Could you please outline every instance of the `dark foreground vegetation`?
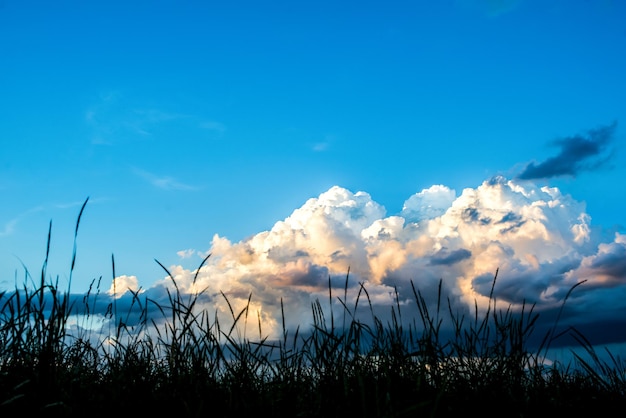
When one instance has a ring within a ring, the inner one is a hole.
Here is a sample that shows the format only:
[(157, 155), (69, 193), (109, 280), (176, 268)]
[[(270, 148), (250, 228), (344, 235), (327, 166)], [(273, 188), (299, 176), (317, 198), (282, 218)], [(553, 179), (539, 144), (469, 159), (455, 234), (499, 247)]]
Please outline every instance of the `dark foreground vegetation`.
[[(215, 417), (248, 416), (285, 417), (391, 417), (414, 416), (439, 417), (472, 415), (491, 416), (608, 415), (626, 407), (626, 368), (619, 359), (601, 360), (584, 336), (573, 329), (568, 330), (589, 356), (576, 358), (576, 366), (544, 363), (546, 351), (555, 335), (557, 323), (532, 351), (527, 345), (539, 317), (531, 307), (519, 313), (495, 308), (495, 300), (487, 311), (466, 317), (452, 312), (440, 289), (435, 309), (429, 309), (421, 290), (413, 288), (416, 309), (414, 322), (405, 322), (399, 304), (390, 307), (389, 320), (377, 317), (371, 309), (367, 319), (356, 316), (357, 308), (371, 307), (367, 289), (362, 286), (355, 301), (333, 295), (329, 286), (329, 297), (344, 307), (340, 318), (318, 301), (312, 305), (311, 331), (283, 330), (283, 336), (273, 341), (263, 338), (259, 323), (259, 338), (242, 337), (236, 330), (248, 317), (248, 306), (239, 312), (231, 310), (227, 327), (205, 310), (195, 309), (199, 295), (182, 295), (174, 282), (167, 306), (158, 306), (162, 318), (149, 318), (147, 305), (154, 302), (134, 294), (135, 308), (141, 313), (137, 325), (129, 326), (126, 318), (111, 305), (107, 316), (112, 319), (105, 338), (93, 338), (104, 334), (79, 328), (74, 334), (67, 330), (74, 307), (69, 293), (46, 279), (45, 265), (35, 287), (31, 275), (22, 288), (0, 294), (0, 417), (32, 413), (39, 416), (140, 416)], [(83, 318), (88, 322), (94, 297), (83, 298)], [(444, 319), (453, 325), (452, 338), (444, 338), (441, 329)]]

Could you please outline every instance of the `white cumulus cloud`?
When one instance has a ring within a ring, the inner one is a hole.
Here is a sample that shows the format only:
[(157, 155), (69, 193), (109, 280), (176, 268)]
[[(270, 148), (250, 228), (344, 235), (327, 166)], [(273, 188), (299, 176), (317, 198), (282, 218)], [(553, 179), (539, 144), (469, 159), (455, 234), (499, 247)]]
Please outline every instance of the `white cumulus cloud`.
[(126, 292), (131, 291), (135, 292), (139, 291), (139, 285), (137, 277), (133, 275), (130, 276), (126, 275), (122, 275), (114, 278), (110, 288), (107, 292), (109, 295), (118, 298), (122, 297)]
[(232, 307), (243, 309), (251, 297), (252, 318), (262, 317), (265, 332), (277, 335), (281, 322), (281, 300), (285, 308), (287, 326), (304, 326), (311, 325), (311, 303), (316, 299), (328, 302), (329, 279), (335, 296), (356, 295), (363, 283), (373, 306), (385, 306), (392, 302), (397, 290), (401, 302), (411, 309), (413, 297), (411, 282), (418, 288), (431, 289), (441, 281), (452, 304), (461, 309), (486, 306), (496, 270), (500, 271), (494, 293), (499, 302), (515, 307), (527, 302), (537, 304), (537, 309), (553, 309), (558, 306), (569, 289), (581, 279), (594, 283), (579, 297), (589, 305), (597, 304), (603, 288), (625, 287), (626, 240), (622, 234), (609, 243), (595, 242), (585, 205), (557, 189), (496, 177), (458, 194), (445, 186), (436, 185), (410, 196), (399, 213), (388, 215), (385, 208), (363, 191), (355, 192), (336, 186), (309, 200), (271, 228), (237, 243), (215, 234), (209, 252), (211, 256), (199, 271), (191, 271), (177, 265), (170, 269), (179, 289), (186, 292), (206, 290), (206, 302), (212, 309), (228, 315), (230, 309), (221, 293), (226, 296)]

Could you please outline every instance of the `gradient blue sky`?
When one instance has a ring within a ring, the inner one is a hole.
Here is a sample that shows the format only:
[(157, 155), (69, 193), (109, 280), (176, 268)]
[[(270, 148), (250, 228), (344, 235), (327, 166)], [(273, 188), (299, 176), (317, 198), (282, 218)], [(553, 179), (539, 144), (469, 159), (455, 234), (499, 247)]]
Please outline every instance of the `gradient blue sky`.
[(165, 265), (193, 269), (213, 246), (214, 233), (236, 243), (268, 230), (307, 202), (337, 185), (353, 193), (364, 191), (390, 215), (400, 214), (408, 198), (434, 185), (445, 185), (459, 196), (465, 188), (473, 189), (497, 175), (521, 181), (529, 187), (549, 185), (583, 205), (599, 242), (613, 242), (615, 232), (625, 233), (626, 169), (623, 122), (626, 116), (626, 3), (619, 1), (512, 0), (388, 1), (271, 1), (267, 2), (133, 1), (2, 1), (0, 5), (0, 286), (11, 288), (24, 277), (22, 262), (36, 278), (44, 261), (48, 223), (53, 220), (49, 276), (68, 279), (75, 222), (82, 203), (89, 197), (78, 234), (73, 290), (85, 291), (94, 277), (112, 278), (111, 257), (114, 253), (117, 275), (135, 276), (144, 289), (165, 276), (156, 259)]

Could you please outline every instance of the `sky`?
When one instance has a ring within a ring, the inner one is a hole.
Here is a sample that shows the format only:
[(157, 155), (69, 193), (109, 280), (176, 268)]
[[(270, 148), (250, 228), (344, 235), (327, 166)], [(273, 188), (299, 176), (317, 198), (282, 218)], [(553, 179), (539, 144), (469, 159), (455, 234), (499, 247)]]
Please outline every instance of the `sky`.
[(226, 310), (220, 290), (238, 307), (250, 300), (271, 333), (279, 327), (280, 299), (285, 301), (291, 324), (310, 323), (310, 302), (328, 294), (328, 282), (342, 290), (347, 275), (351, 293), (363, 282), (376, 306), (385, 307), (397, 296), (409, 311), (415, 308), (410, 283), (428, 292), (440, 282), (459, 310), (486, 305), (496, 271), (494, 294), (500, 304), (534, 303), (546, 318), (553, 318), (570, 288), (583, 281), (572, 293), (563, 320), (587, 332), (601, 344), (626, 342), (626, 155), (623, 123), (626, 119), (626, 3), (618, 1), (522, 0), (225, 2), (175, 1), (0, 1), (0, 6), (0, 288), (10, 290), (42, 275), (50, 227), (50, 250), (45, 276), (80, 296), (98, 279), (105, 295), (116, 283), (114, 298), (128, 300), (127, 288), (158, 299), (174, 278), (183, 292), (207, 288), (207, 308)]

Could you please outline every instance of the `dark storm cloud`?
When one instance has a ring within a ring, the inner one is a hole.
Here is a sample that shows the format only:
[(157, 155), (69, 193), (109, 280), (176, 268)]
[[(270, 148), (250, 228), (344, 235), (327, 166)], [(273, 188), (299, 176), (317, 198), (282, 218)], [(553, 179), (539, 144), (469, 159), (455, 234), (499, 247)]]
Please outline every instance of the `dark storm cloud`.
[(580, 268), (570, 274), (574, 280), (588, 280), (587, 287), (592, 288), (612, 288), (626, 285), (626, 241), (622, 236), (618, 236), (615, 242), (607, 244), (602, 244), (597, 254), (585, 258), (582, 262)]
[(449, 266), (471, 257), (471, 252), (466, 249), (461, 249), (450, 251), (443, 249), (437, 252), (430, 260), (429, 265), (445, 265)]
[[(575, 324), (575, 329), (583, 335), (590, 342), (595, 345), (603, 344), (620, 343), (626, 341), (626, 320), (619, 318), (609, 318), (611, 319), (593, 320), (588, 323), (579, 323)], [(625, 312), (621, 311), (622, 315)]]
[(518, 176), (518, 179), (526, 180), (543, 179), (561, 176), (570, 176), (574, 177), (581, 172), (596, 169), (606, 164), (612, 156), (604, 154), (613, 140), (617, 123), (613, 124), (589, 131), (586, 135), (578, 135), (555, 140), (550, 144), (560, 147), (559, 154), (539, 163), (530, 162)]
[(299, 286), (318, 287), (320, 288), (326, 286), (328, 282), (329, 272), (328, 268), (322, 266), (310, 265), (304, 270), (294, 270), (288, 279), (284, 280), (282, 284), (285, 285)]
[(607, 253), (597, 256), (592, 262), (590, 267), (600, 274), (612, 277), (618, 279), (622, 282), (626, 281), (626, 247), (622, 246), (615, 246), (615, 252)]
[[(567, 293), (571, 287), (565, 284), (565, 275), (579, 266), (580, 260), (566, 255), (559, 259), (555, 259), (542, 264), (535, 268), (520, 263), (512, 264), (501, 270), (495, 279), (493, 274), (487, 273), (475, 277), (472, 281), (472, 286), (480, 295), (489, 296), (493, 288), (493, 296), (497, 299), (507, 303), (538, 303), (549, 300), (558, 301), (565, 299)], [(548, 296), (545, 292), (551, 287), (558, 287), (557, 291)]]
[(130, 291), (116, 299), (106, 293), (90, 294), (60, 294), (47, 290), (42, 293), (27, 293), (23, 290), (0, 294), (0, 308), (17, 311), (25, 309), (24, 301), (28, 296), (33, 304), (28, 308), (42, 314), (44, 318), (49, 318), (55, 305), (58, 309), (65, 300), (68, 310), (68, 314), (83, 317), (76, 326), (81, 327), (89, 327), (91, 323), (97, 323), (97, 319), (101, 318), (130, 327), (141, 324), (146, 315), (158, 321), (159, 317), (164, 318), (162, 308), (171, 305), (168, 298), (155, 299), (149, 296), (159, 295), (158, 288), (152, 288), (145, 293), (133, 295)]

